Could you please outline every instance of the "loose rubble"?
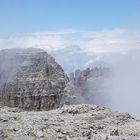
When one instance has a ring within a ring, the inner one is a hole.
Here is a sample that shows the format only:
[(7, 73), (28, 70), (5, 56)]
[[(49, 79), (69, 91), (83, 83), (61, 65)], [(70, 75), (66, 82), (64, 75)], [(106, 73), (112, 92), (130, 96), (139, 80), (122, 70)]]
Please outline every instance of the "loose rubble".
[(86, 140), (90, 139), (95, 140), (140, 140), (140, 121), (132, 117), (127, 113), (112, 112), (109, 108), (101, 107), (94, 105), (89, 105), (83, 104), (81, 105), (71, 105), (69, 106), (65, 105), (64, 107), (54, 110), (33, 112), (35, 111), (28, 112), (17, 108), (1, 107), (0, 110), (0, 140)]

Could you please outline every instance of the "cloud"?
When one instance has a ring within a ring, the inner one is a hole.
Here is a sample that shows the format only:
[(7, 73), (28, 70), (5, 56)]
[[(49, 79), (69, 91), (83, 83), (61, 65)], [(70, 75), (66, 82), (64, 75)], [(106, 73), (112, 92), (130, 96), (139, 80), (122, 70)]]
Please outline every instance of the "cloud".
[(87, 67), (94, 64), (95, 63), (103, 59), (103, 56), (99, 56), (101, 55), (98, 56), (94, 59), (88, 61), (85, 65), (85, 67)]
[[(140, 92), (140, 88), (138, 83), (140, 83), (140, 78), (139, 74), (140, 68), (139, 63), (140, 57), (140, 30), (113, 29), (108, 30), (96, 31), (72, 30), (67, 30), (59, 32), (39, 32), (13, 35), (6, 38), (0, 38), (0, 49), (15, 48), (27, 48), (31, 47), (36, 48), (41, 48), (47, 51), (53, 55), (56, 59), (58, 63), (62, 66), (66, 73), (69, 73), (73, 71), (78, 68), (83, 69), (88, 67), (97, 65), (110, 66), (110, 64), (116, 64), (114, 68), (114, 75), (104, 82), (108, 87), (106, 97), (110, 100), (106, 103), (110, 103), (113, 109), (117, 109), (123, 111), (127, 111), (140, 116), (140, 112), (137, 111), (137, 108), (140, 104), (139, 105)], [(101, 98), (99, 98), (99, 102), (101, 102)]]
[(99, 54), (112, 53), (125, 53), (128, 51), (140, 48), (139, 46), (140, 34), (140, 30), (135, 30), (115, 29), (110, 29), (112, 30), (92, 31), (72, 30), (67, 30), (59, 32), (37, 32), (33, 33), (19, 34), (0, 39), (0, 49), (13, 48), (27, 48), (29, 47), (40, 48), (44, 49), (48, 51), (58, 50), (69, 46), (80, 46), (80, 48), (84, 51), (88, 53), (95, 53)]

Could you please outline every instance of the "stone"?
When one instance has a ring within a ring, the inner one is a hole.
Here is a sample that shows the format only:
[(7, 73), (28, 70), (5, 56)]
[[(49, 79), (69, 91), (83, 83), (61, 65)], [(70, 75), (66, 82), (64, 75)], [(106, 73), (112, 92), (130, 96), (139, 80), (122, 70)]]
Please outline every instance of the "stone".
[(61, 66), (57, 63), (53, 57), (43, 50), (39, 49), (27, 48), (29, 49), (9, 49), (0, 51), (0, 104), (12, 107), (19, 107), (26, 110), (48, 110), (60, 107), (60, 103), (66, 87), (69, 80), (67, 76), (64, 72)]
[(40, 137), (44, 137), (44, 135), (42, 131), (38, 130), (37, 133), (37, 137), (42, 138)]
[[(61, 108), (56, 109), (47, 111), (24, 111), (18, 112), (8, 111), (12, 108), (6, 107), (0, 107), (0, 117), (2, 118), (6, 117), (9, 119), (6, 122), (0, 121), (0, 140), (28, 140), (57, 140), (61, 139), (66, 140), (89, 140), (87, 139), (96, 140), (140, 140), (140, 120), (137, 119), (130, 116), (125, 118), (125, 120), (122, 125), (122, 120), (118, 119), (118, 124), (115, 123), (116, 119), (127, 115), (124, 113), (114, 112), (107, 108), (105, 108), (95, 105), (90, 105), (83, 104), (79, 105), (66, 105)], [(101, 119), (97, 119), (96, 116), (105, 116)], [(13, 119), (13, 115), (17, 119)]]

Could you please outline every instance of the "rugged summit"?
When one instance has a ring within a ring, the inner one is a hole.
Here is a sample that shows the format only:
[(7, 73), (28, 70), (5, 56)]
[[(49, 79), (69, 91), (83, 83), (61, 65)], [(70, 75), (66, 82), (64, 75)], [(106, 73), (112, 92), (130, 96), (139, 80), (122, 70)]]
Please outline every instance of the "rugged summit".
[(12, 49), (4, 50), (0, 51), (0, 104), (2, 105), (6, 105), (12, 107), (20, 107), (24, 109), (31, 110), (46, 110), (53, 109), (59, 107), (63, 95), (68, 82), (68, 78), (59, 64), (55, 62), (55, 59), (44, 51), (40, 49), (35, 49), (31, 48), (29, 49)]
[(107, 94), (109, 85), (107, 84), (110, 82), (104, 82), (108, 80), (110, 75), (111, 75), (111, 70), (108, 68), (101, 68), (95, 67), (91, 69), (89, 68), (88, 68), (84, 70), (77, 69), (76, 71), (69, 74), (69, 77), (71, 85), (73, 85), (73, 86), (75, 90), (75, 94), (77, 98), (77, 102), (81, 103), (92, 104), (104, 105), (104, 103), (107, 104), (107, 100), (105, 96), (105, 94), (106, 92)]
[(77, 87), (81, 88), (85, 86), (87, 81), (91, 78), (95, 78), (93, 79), (99, 78), (103, 78), (109, 75), (110, 71), (109, 68), (104, 68), (106, 67), (102, 68), (95, 67), (91, 69), (89, 68), (87, 68), (83, 70), (78, 69), (73, 72), (69, 74), (70, 82)]

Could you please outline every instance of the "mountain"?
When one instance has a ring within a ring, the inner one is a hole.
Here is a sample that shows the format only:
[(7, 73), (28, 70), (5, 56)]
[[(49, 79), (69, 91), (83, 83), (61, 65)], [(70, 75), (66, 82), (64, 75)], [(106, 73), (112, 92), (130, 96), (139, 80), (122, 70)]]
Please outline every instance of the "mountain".
[[(95, 54), (90, 54), (84, 51), (79, 47), (81, 46), (71, 46), (58, 50), (50, 52), (50, 53), (58, 62), (62, 66), (66, 73), (69, 73), (75, 71), (77, 69), (83, 69), (88, 67), (89, 65), (88, 63), (97, 59), (98, 56)], [(102, 62), (102, 61), (101, 59), (100, 63), (101, 61), (100, 66)], [(94, 65), (92, 62), (93, 66), (94, 68)], [(98, 66), (96, 63), (96, 67)]]
[(109, 84), (108, 80), (112, 73), (110, 69), (108, 68), (95, 67), (93, 68), (87, 68), (83, 70), (77, 69), (76, 71), (69, 74), (70, 83), (72, 84), (75, 90), (75, 94), (79, 103), (94, 104), (107, 106), (109, 102), (107, 99), (107, 93), (109, 89)]
[(59, 107), (61, 103), (62, 97), (63, 96), (68, 83), (68, 78), (61, 67), (55, 60), (55, 59), (44, 51), (40, 49), (34, 49), (30, 48), (28, 49), (9, 49), (0, 51), (0, 103), (1, 105), (5, 105), (13, 107), (19, 107), (28, 110), (46, 110), (53, 109)]

